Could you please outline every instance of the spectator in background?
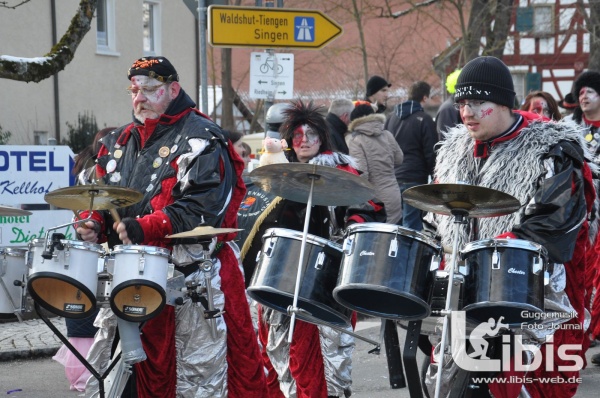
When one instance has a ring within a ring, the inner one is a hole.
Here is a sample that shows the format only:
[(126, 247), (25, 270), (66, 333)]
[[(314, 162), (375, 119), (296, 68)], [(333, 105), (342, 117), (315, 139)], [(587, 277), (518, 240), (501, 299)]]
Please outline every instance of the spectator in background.
[(386, 222), (392, 224), (398, 224), (402, 216), (402, 204), (400, 190), (395, 177), (394, 166), (402, 164), (403, 159), (403, 153), (391, 133), (383, 128), (386, 119), (384, 115), (375, 113), (372, 104), (358, 105), (350, 114), (349, 133), (346, 137), (350, 155), (356, 160), (358, 169), (362, 174), (375, 188), (375, 196), (384, 203), (387, 214)]
[(537, 90), (529, 93), (520, 109), (537, 114), (546, 118), (557, 121), (562, 118), (557, 102), (552, 95), (546, 92)]
[(366, 99), (377, 107), (377, 113), (384, 113), (386, 109), (388, 97), (389, 95), (388, 90), (390, 86), (391, 88), (391, 83), (389, 83), (382, 77), (375, 75), (368, 80), (366, 90)]
[[(600, 72), (589, 70), (579, 75), (573, 84), (571, 96), (577, 99), (578, 105), (573, 111), (572, 120), (584, 128), (583, 133), (585, 141), (591, 153), (593, 163), (600, 167)], [(589, 336), (592, 341), (600, 337), (600, 241), (598, 233), (598, 225), (600, 214), (598, 214), (598, 199), (596, 205), (596, 213), (593, 218), (589, 239), (594, 250), (590, 250), (589, 261), (586, 268), (586, 290), (590, 292), (595, 288), (596, 292), (591, 305), (591, 323), (589, 327)], [(595, 174), (594, 179), (595, 191), (600, 192), (600, 177)], [(594, 354), (590, 361), (596, 365), (600, 365), (600, 354)], [(588, 293), (586, 301), (591, 297)]]
[(568, 116), (570, 120), (572, 118), (571, 114), (572, 115), (574, 110), (578, 105), (576, 100), (574, 100), (572, 93), (567, 93), (564, 98), (557, 103), (559, 107), (565, 109), (562, 113), (562, 117), (564, 118)]
[(348, 154), (349, 150), (345, 140), (345, 136), (348, 130), (348, 125), (350, 121), (350, 114), (354, 109), (354, 105), (352, 101), (348, 99), (335, 99), (331, 102), (326, 119), (327, 127), (331, 141), (333, 150), (341, 153)]
[(242, 153), (240, 154), (245, 164), (245, 171), (248, 171), (248, 165), (251, 161), (251, 157), (252, 151), (250, 145), (245, 142), (242, 142), (241, 145), (243, 149)]
[[(423, 107), (429, 99), (431, 88), (429, 84), (423, 81), (417, 81), (410, 87), (408, 100), (396, 106), (395, 110), (385, 125), (385, 129), (392, 133), (404, 154), (404, 162), (395, 168), (395, 175), (402, 194), (407, 189), (418, 185), (427, 184), (432, 174), (436, 159), (434, 147), (438, 141), (438, 134), (433, 119), (424, 111)], [(422, 211), (403, 202), (402, 226), (418, 231), (422, 230)]]
[(447, 91), (450, 95), (440, 106), (435, 118), (437, 133), (438, 131), (439, 140), (443, 140), (445, 132), (449, 129), (457, 125), (462, 123), (459, 111), (454, 108), (454, 101), (455, 85), (461, 70), (459, 68), (447, 76), (445, 85)]

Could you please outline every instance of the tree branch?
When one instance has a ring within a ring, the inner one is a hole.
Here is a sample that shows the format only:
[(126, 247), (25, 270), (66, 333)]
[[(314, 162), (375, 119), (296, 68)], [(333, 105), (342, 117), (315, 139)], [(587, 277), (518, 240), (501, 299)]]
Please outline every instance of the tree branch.
[(42, 57), (28, 58), (24, 58), (4, 55), (0, 55), (0, 78), (8, 79), (27, 82), (39, 82), (54, 75), (64, 69), (73, 59), (77, 48), (91, 27), (91, 23), (97, 6), (97, 0), (81, 0), (77, 11), (75, 15), (72, 19), (68, 29), (57, 44), (53, 47), (49, 53)]

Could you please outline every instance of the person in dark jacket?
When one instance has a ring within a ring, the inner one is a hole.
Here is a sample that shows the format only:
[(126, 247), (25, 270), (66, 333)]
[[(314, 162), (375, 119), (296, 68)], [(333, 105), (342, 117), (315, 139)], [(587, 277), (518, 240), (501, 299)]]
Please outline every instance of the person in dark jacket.
[(447, 76), (446, 81), (446, 90), (450, 95), (440, 106), (436, 115), (435, 119), (439, 140), (443, 140), (447, 130), (457, 125), (462, 123), (459, 112), (454, 107), (454, 101), (455, 85), (461, 70), (459, 68)]
[[(432, 173), (435, 163), (435, 156), (434, 147), (438, 141), (436, 126), (432, 118), (424, 111), (423, 106), (428, 100), (431, 88), (429, 84), (423, 81), (418, 81), (411, 86), (408, 100), (396, 106), (394, 112), (385, 125), (385, 129), (393, 134), (404, 155), (404, 162), (395, 168), (396, 177), (401, 193), (408, 189), (417, 185), (427, 184)], [(422, 214), (420, 210), (403, 202), (402, 226), (418, 231), (422, 230)]]
[(391, 87), (391, 83), (388, 83), (382, 76), (375, 75), (370, 77), (367, 83), (365, 99), (377, 107), (377, 113), (385, 113), (387, 106), (387, 102), (389, 94), (387, 90)]
[(348, 99), (336, 99), (331, 102), (326, 118), (326, 122), (333, 151), (348, 154), (349, 150), (345, 140), (345, 136), (348, 130), (348, 125), (350, 121), (350, 115), (354, 108), (354, 105), (352, 101)]

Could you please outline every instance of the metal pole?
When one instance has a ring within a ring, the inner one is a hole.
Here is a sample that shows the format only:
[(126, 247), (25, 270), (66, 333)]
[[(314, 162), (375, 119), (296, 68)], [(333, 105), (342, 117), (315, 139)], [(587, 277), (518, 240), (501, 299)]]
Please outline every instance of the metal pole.
[(208, 86), (207, 67), (206, 44), (206, 6), (206, 0), (198, 0), (198, 12), (199, 34), (199, 43), (201, 77), (201, 106), (200, 110), (205, 114), (208, 114)]

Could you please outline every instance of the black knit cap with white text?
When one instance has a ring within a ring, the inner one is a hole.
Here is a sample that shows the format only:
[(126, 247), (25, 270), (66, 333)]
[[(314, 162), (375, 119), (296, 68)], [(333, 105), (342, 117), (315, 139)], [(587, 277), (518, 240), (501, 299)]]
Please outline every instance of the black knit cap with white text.
[(156, 57), (152, 56), (148, 56), (136, 60), (129, 69), (127, 74), (128, 80), (137, 75), (145, 75), (165, 83), (169, 83), (175, 81), (180, 81), (176, 70), (169, 60), (161, 56)]
[(467, 63), (462, 69), (457, 81), (454, 99), (457, 102), (461, 100), (483, 100), (493, 102), (500, 105), (506, 106), (511, 109), (514, 107), (515, 95), (513, 79), (508, 68), (500, 59), (490, 56), (482, 56), (474, 59)]

